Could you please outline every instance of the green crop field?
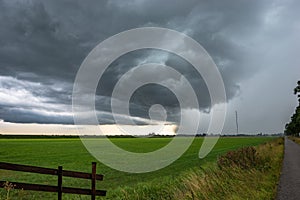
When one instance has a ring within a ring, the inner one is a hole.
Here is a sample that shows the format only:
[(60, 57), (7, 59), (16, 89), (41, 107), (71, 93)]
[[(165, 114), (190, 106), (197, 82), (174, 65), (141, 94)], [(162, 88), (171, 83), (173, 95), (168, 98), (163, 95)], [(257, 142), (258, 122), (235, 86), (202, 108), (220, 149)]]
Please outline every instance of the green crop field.
[[(107, 198), (111, 198), (115, 191), (119, 191), (125, 187), (134, 187), (138, 184), (148, 183), (155, 184), (162, 184), (166, 181), (175, 179), (189, 170), (196, 169), (201, 167), (207, 168), (215, 162), (218, 156), (230, 150), (236, 149), (240, 147), (257, 145), (273, 139), (272, 137), (226, 137), (220, 139), (212, 151), (208, 156), (203, 159), (198, 159), (198, 153), (204, 138), (196, 138), (190, 147), (182, 157), (166, 168), (154, 172), (139, 174), (133, 174), (117, 171), (97, 162), (97, 173), (105, 174), (104, 181), (97, 181), (97, 189), (103, 189), (107, 190)], [(75, 138), (63, 139), (56, 138), (54, 139), (0, 139), (0, 162), (6, 162), (44, 167), (57, 168), (58, 165), (62, 165), (64, 169), (71, 170), (89, 172), (91, 171), (91, 162), (96, 161), (89, 153), (82, 144), (80, 139)], [(113, 138), (112, 141), (119, 146), (125, 149), (135, 152), (149, 152), (164, 146), (172, 139), (170, 138)], [(0, 179), (10, 181), (25, 182), (43, 184), (51, 184), (55, 185), (57, 181), (55, 176), (43, 175), (9, 171), (4, 170), (0, 170)], [(90, 184), (88, 180), (69, 178), (64, 178), (63, 183), (64, 186), (81, 187), (89, 188)], [(55, 194), (35, 192), (25, 192), (23, 199), (55, 199)], [(83, 196), (73, 195), (64, 195), (65, 199), (90, 199)], [(33, 196), (27, 198), (25, 197), (29, 195)], [(1, 190), (2, 194), (6, 191)]]

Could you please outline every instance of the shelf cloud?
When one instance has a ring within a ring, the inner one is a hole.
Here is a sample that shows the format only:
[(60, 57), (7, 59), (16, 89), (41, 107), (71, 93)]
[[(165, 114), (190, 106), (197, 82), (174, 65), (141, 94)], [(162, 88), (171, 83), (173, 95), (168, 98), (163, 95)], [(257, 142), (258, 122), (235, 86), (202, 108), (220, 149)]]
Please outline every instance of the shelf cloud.
[[(72, 92), (73, 84), (77, 71), (85, 57), (98, 43), (119, 32), (134, 28), (150, 26), (170, 28), (184, 33), (191, 37), (201, 44), (213, 58), (224, 80), (227, 98), (227, 102), (234, 111), (238, 106), (237, 100), (247, 96), (246, 83), (251, 84), (259, 90), (259, 83), (264, 84), (260, 74), (264, 73), (281, 79), (270, 80), (286, 86), (276, 92), (280, 100), (274, 102), (274, 107), (280, 107), (284, 106), (282, 102), (293, 102), (292, 95), (286, 99), (281, 96), (286, 95), (285, 90), (291, 90), (299, 75), (299, 71), (295, 72), (296, 67), (300, 62), (295, 52), (300, 52), (299, 35), (300, 30), (299, 15), (300, 2), (296, 0), (281, 1), (275, 0), (244, 1), (240, 0), (209, 1), (189, 0), (185, 1), (179, 0), (150, 1), (142, 0), (95, 0), (79, 1), (57, 0), (48, 1), (26, 0), (0, 0), (0, 112), (0, 118), (9, 122), (32, 123), (52, 123), (73, 124), (72, 105)], [(101, 124), (114, 124), (110, 103), (112, 91), (119, 78), (135, 66), (145, 63), (155, 62), (171, 66), (182, 74), (190, 83), (195, 90), (199, 101), (199, 112), (208, 114), (212, 107), (207, 88), (200, 74), (195, 73), (195, 69), (185, 60), (175, 55), (160, 50), (147, 49), (128, 53), (120, 57), (111, 64), (100, 81), (96, 95), (96, 106), (98, 119)], [(153, 104), (160, 104), (164, 106), (167, 112), (167, 123), (177, 123), (180, 119), (179, 104), (174, 95), (166, 88), (153, 84), (139, 88), (132, 96), (130, 104), (130, 117), (138, 124), (147, 124), (151, 122), (148, 111)], [(265, 93), (259, 92), (247, 98), (253, 100), (258, 99), (263, 106), (271, 100), (265, 97), (269, 91)], [(245, 114), (253, 109), (251, 105), (245, 105), (241, 112)], [(268, 131), (268, 126), (258, 121), (256, 126)], [(276, 120), (280, 126), (286, 122), (286, 118)], [(292, 105), (286, 107), (286, 117), (291, 110)], [(183, 108), (185, 113), (194, 108)], [(265, 116), (258, 111), (256, 117)], [(272, 112), (271, 108), (264, 112)], [(251, 131), (251, 127), (244, 130)], [(247, 118), (242, 123), (247, 123)], [(134, 77), (128, 77), (133, 81)]]

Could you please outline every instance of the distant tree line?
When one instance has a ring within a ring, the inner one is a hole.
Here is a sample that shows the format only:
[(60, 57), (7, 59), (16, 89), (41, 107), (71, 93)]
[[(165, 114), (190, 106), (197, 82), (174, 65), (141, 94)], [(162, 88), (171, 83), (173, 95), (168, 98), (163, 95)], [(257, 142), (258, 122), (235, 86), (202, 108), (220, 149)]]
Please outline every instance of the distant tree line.
[(294, 114), (292, 115), (291, 120), (290, 122), (286, 124), (285, 129), (285, 133), (286, 135), (290, 135), (299, 136), (300, 130), (300, 79), (297, 83), (297, 85), (294, 89), (294, 94), (297, 95), (298, 101), (299, 102), (298, 106), (297, 106)]

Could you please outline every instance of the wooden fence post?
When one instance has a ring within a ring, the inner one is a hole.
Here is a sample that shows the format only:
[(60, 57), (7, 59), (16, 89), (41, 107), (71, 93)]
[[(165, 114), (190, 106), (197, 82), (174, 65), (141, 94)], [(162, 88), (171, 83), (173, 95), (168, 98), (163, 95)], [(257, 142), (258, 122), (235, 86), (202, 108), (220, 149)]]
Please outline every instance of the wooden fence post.
[(58, 178), (58, 186), (57, 184), (58, 190), (58, 200), (62, 200), (62, 174), (63, 168), (62, 166), (58, 166), (58, 172), (57, 170), (58, 174), (57, 172)]
[(96, 194), (96, 162), (92, 162), (92, 167), (91, 182), (91, 200), (95, 200)]
[[(91, 196), (91, 200), (95, 200), (97, 196), (106, 196), (106, 190), (96, 190), (96, 180), (102, 181), (104, 176), (100, 174), (96, 174), (96, 162), (92, 162), (92, 173), (80, 172), (75, 171), (63, 170), (63, 166), (58, 166), (56, 169), (40, 167), (15, 164), (0, 162), (0, 169), (15, 171), (27, 172), (41, 174), (45, 174), (50, 175), (57, 176), (57, 185), (53, 185), (33, 184), (29, 183), (9, 182), (14, 185), (14, 189), (30, 190), (34, 191), (53, 192), (58, 193), (58, 200), (62, 200), (62, 193), (73, 194), (87, 195)], [(66, 177), (79, 178), (91, 180), (91, 189), (78, 188), (70, 187), (62, 187), (63, 177), (64, 176)], [(4, 187), (5, 181), (0, 179), (0, 188)]]

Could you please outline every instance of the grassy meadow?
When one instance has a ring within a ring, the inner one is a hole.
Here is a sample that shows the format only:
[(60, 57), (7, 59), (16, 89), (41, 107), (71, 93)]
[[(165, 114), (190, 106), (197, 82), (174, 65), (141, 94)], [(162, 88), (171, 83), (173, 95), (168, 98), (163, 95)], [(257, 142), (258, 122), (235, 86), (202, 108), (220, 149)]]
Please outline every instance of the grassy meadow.
[[(205, 199), (205, 197), (197, 197), (196, 192), (190, 192), (197, 189), (187, 185), (196, 179), (201, 181), (203, 174), (210, 173), (216, 173), (217, 161), (220, 155), (224, 155), (226, 152), (249, 146), (255, 146), (275, 140), (271, 137), (221, 137), (213, 150), (208, 156), (203, 159), (198, 159), (198, 154), (203, 138), (196, 138), (190, 147), (181, 158), (166, 168), (153, 172), (141, 174), (131, 174), (114, 170), (98, 162), (97, 165), (97, 173), (105, 174), (104, 181), (97, 181), (97, 189), (103, 189), (107, 190), (107, 197), (99, 197), (99, 199)], [(0, 139), (0, 161), (4, 162), (54, 168), (61, 164), (67, 170), (91, 172), (91, 162), (96, 161), (85, 148), (79, 139), (75, 138), (57, 138), (53, 139), (49, 138), (45, 139)], [(120, 147), (135, 152), (149, 152), (162, 147), (168, 143), (172, 138), (112, 138), (111, 140)], [(57, 181), (55, 176), (42, 175), (19, 172), (0, 170), (0, 179), (9, 181), (24, 182), (55, 185)], [(57, 194), (36, 192), (22, 191), (12, 190), (10, 199), (55, 199)], [(65, 186), (89, 188), (91, 183), (87, 180), (70, 178), (64, 177), (63, 184)], [(281, 166), (277, 166), (273, 170), (269, 182), (273, 183), (267, 187), (272, 188), (277, 179), (276, 173), (279, 174), (278, 170)], [(62, 199), (90, 199), (85, 196), (64, 194)], [(0, 199), (6, 199), (6, 191), (1, 188), (0, 195)], [(278, 151), (278, 157), (275, 159), (280, 159), (281, 149), (278, 147), (267, 151)], [(257, 174), (251, 174), (252, 170), (248, 170), (246, 176), (257, 176)], [(238, 179), (230, 184), (240, 184)], [(275, 152), (264, 152), (263, 154), (271, 154)], [(268, 177), (262, 172), (261, 177)], [(267, 195), (272, 196), (273, 192)]]

